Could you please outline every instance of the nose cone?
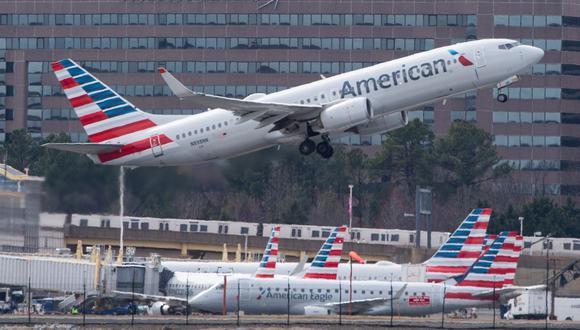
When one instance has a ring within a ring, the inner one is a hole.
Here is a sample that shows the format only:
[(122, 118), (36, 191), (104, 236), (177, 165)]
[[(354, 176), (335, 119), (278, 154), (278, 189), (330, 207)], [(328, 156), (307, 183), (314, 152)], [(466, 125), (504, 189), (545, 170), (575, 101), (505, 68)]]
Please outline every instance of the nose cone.
[(544, 52), (541, 48), (530, 46), (524, 45), (523, 48), (524, 58), (526, 62), (530, 65), (538, 63), (543, 57), (544, 56)]

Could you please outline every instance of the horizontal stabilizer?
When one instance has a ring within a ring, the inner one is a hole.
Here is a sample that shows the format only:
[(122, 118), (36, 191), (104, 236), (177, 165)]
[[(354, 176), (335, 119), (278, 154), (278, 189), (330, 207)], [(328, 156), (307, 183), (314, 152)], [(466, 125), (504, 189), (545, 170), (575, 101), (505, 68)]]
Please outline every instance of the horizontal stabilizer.
[(42, 145), (43, 147), (82, 154), (96, 154), (104, 152), (108, 152), (117, 150), (124, 146), (121, 144), (113, 144), (91, 143), (47, 143)]

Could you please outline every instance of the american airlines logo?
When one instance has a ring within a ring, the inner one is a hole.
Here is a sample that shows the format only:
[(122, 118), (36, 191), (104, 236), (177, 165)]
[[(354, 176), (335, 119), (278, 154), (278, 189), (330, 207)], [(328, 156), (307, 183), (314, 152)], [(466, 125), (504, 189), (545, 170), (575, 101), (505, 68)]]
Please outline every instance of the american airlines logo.
[(385, 89), (408, 83), (411, 80), (418, 80), (422, 78), (426, 78), (443, 73), (447, 72), (447, 64), (445, 59), (438, 59), (431, 62), (426, 62), (418, 65), (414, 65), (407, 68), (404, 63), (401, 68), (390, 73), (385, 73), (375, 78), (373, 77), (357, 81), (352, 83), (349, 81), (344, 81), (341, 91), (341, 98), (345, 98), (348, 94), (354, 97), (362, 95), (364, 93), (371, 93), (371, 91), (376, 91), (380, 88)]
[[(318, 301), (323, 303), (332, 300), (333, 295), (329, 293), (316, 293), (314, 292), (306, 293), (290, 292), (290, 299), (295, 300), (304, 300)], [(287, 300), (288, 296), (286, 292), (272, 292), (271, 290), (263, 289), (260, 293), (256, 298), (257, 300), (261, 300), (262, 298), (271, 299)]]

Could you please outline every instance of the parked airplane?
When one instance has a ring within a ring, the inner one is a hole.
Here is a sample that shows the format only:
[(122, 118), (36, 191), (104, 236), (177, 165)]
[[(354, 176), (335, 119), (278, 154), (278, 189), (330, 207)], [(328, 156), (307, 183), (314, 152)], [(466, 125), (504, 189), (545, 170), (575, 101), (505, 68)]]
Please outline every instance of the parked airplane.
[[(351, 277), (355, 280), (374, 280), (387, 281), (391, 280), (400, 281), (425, 281), (436, 282), (464, 273), (475, 261), (482, 251), (482, 247), (491, 214), (491, 208), (473, 209), (448, 239), (433, 256), (422, 264), (410, 265), (402, 265), (386, 261), (382, 261), (374, 264), (344, 263), (338, 265), (338, 279), (346, 280)], [(192, 261), (163, 261), (162, 266), (169, 270), (183, 272), (253, 274), (256, 270), (259, 263), (243, 262), (214, 262)], [(277, 263), (275, 273), (281, 275), (290, 275), (299, 264), (293, 262)], [(306, 264), (304, 268), (308, 268), (310, 264)]]
[[(150, 313), (155, 314), (166, 314), (174, 303), (186, 303), (189, 299), (217, 283), (227, 283), (227, 277), (233, 274), (180, 272), (173, 272), (170, 279), (162, 290), (166, 295), (135, 294), (128, 292), (116, 291), (116, 295), (128, 296), (130, 295), (151, 302)], [(334, 229), (323, 244), (315, 257), (313, 262), (306, 270), (296, 269), (294, 276), (301, 278), (324, 279), (336, 279), (339, 264), (346, 232), (346, 225)], [(253, 275), (247, 274), (237, 274), (238, 277), (249, 278), (274, 278), (278, 255), (278, 241), (280, 226), (276, 226), (272, 231), (261, 261)]]
[(192, 298), (188, 303), (197, 310), (214, 313), (221, 313), (224, 305), (228, 312), (234, 312), (237, 307), (236, 300), (239, 296), (241, 309), (248, 314), (284, 314), (289, 312), (293, 314), (318, 313), (334, 313), (341, 310), (345, 313), (349, 310), (357, 314), (375, 314), (384, 315), (392, 312), (397, 315), (414, 316), (453, 311), (457, 309), (490, 305), (507, 295), (511, 296), (526, 289), (538, 289), (542, 286), (527, 288), (513, 288), (504, 286), (504, 277), (516, 269), (498, 271), (496, 258), (509, 233), (503, 231), (489, 248), (466, 273), (457, 278), (457, 284), (405, 282), (321, 280), (315, 279), (281, 278), (260, 279), (252, 278), (230, 277), (227, 288), (221, 283), (215, 285)]
[[(196, 295), (217, 283), (222, 283), (226, 274), (210, 273), (176, 272), (172, 272), (168, 281), (164, 285), (160, 280), (160, 286), (159, 290), (166, 295), (156, 295), (119, 291), (113, 292), (118, 296), (127, 296), (136, 297), (137, 299), (151, 302), (149, 310), (151, 314), (162, 315), (170, 313), (171, 306), (177, 303), (183, 304)], [(262, 258), (255, 271), (252, 275), (257, 278), (273, 278), (278, 256), (278, 241), (280, 230), (280, 226), (275, 226), (272, 230)], [(244, 274), (243, 277), (250, 277), (250, 274)]]
[[(516, 41), (507, 39), (484, 39), (446, 46), (331, 77), (271, 94), (252, 94), (242, 100), (193, 92), (164, 69), (159, 69), (162, 77), (177, 96), (195, 106), (212, 110), (189, 116), (154, 115), (142, 111), (70, 59), (64, 59), (51, 64), (55, 74), (89, 138), (90, 143), (48, 143), (43, 146), (88, 155), (95, 163), (110, 165), (145, 166), (168, 166), (202, 162), (233, 157), (281, 144), (300, 143), (299, 150), (304, 156), (316, 152), (324, 158), (330, 158), (333, 153), (330, 136), (354, 133), (363, 135), (387, 132), (403, 126), (407, 123), (406, 111), (458, 94), (477, 89), (495, 86), (501, 89), (517, 81), (515, 74), (538, 62), (545, 54), (541, 49), (520, 44)], [(508, 97), (500, 92), (497, 99), (504, 103)], [(317, 144), (310, 138), (321, 135), (322, 141)]]

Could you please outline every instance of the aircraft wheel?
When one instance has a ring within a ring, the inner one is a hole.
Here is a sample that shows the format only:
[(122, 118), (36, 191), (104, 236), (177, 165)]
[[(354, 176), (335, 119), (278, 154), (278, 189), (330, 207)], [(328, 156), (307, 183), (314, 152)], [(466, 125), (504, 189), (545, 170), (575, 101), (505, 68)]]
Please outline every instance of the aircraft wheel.
[(509, 97), (505, 94), (501, 93), (497, 95), (497, 101), (502, 102), (500, 103), (504, 103), (507, 102), (508, 98)]
[(323, 141), (324, 142), (320, 142), (316, 147), (316, 150), (318, 154), (320, 154), (322, 158), (327, 159), (331, 157), (332, 157), (334, 151), (331, 145), (327, 142)]
[(316, 145), (314, 141), (310, 139), (305, 139), (299, 146), (299, 152), (303, 155), (309, 155), (316, 150)]

